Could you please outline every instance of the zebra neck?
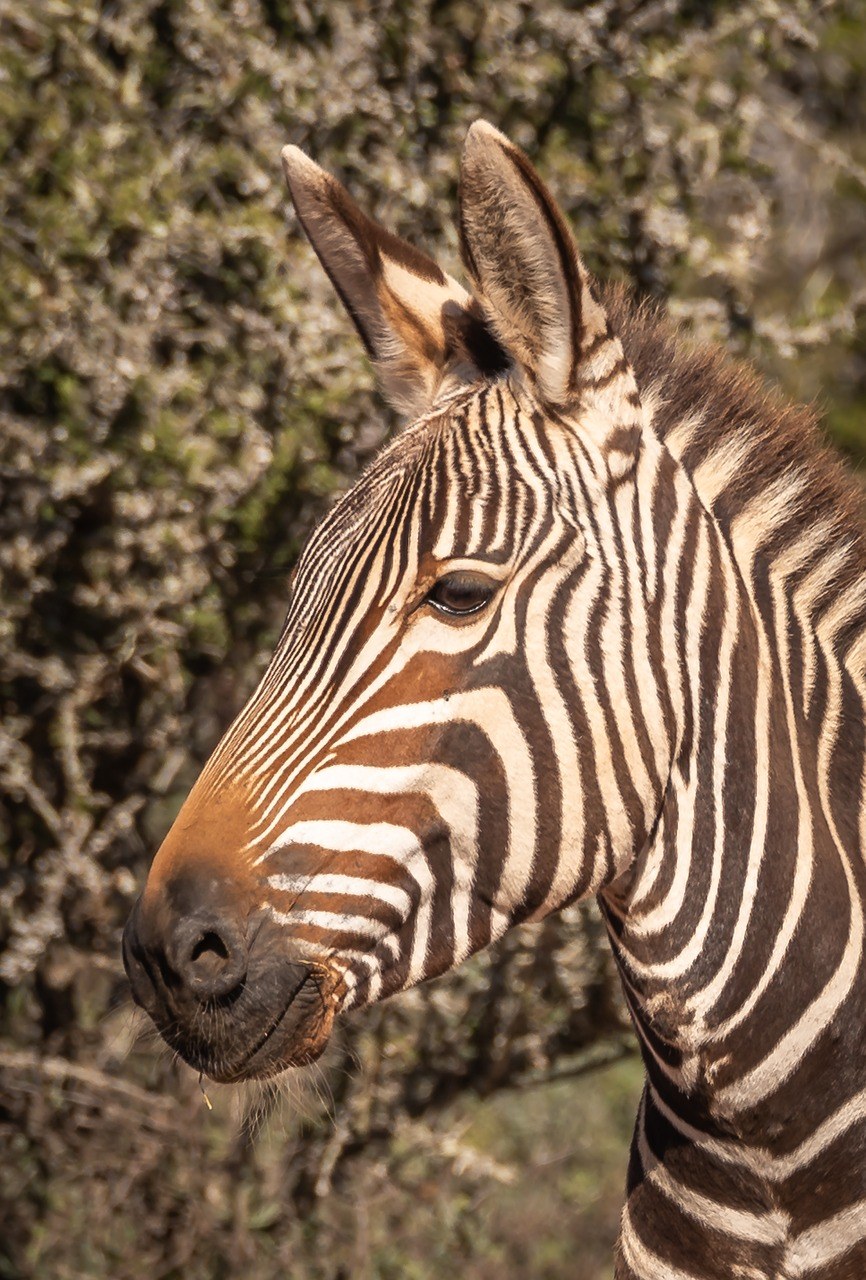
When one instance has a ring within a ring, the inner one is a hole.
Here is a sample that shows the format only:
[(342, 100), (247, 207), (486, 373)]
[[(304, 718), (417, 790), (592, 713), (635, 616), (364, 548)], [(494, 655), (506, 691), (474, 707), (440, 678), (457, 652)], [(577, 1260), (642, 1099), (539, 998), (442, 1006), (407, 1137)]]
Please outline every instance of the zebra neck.
[[(608, 912), (614, 946), (646, 1064), (648, 1080), (633, 1142), (616, 1280), (720, 1280), (727, 1276), (852, 1280), (866, 1275), (866, 989), (862, 969), (862, 863), (847, 862), (816, 835), (811, 844), (812, 870), (800, 893), (796, 884), (802, 849), (788, 843), (796, 809), (788, 789), (788, 808), (773, 806), (768, 816), (766, 841), (753, 892), (746, 887), (748, 851), (731, 850), (723, 876), (739, 868), (748, 909), (730, 908), (717, 896), (695, 963), (685, 970), (674, 961), (684, 948), (662, 952), (656, 964), (635, 959), (635, 942), (619, 916)], [(696, 929), (704, 906), (698, 894), (680, 925)]]
[(862, 1049), (866, 866), (864, 862), (864, 700), (856, 678), (817, 637), (811, 675), (786, 611), (766, 614), (752, 607), (749, 588), (735, 572), (721, 542), (720, 554), (688, 567), (691, 582), (705, 581), (699, 600), (683, 609), (686, 638), (671, 659), (678, 667), (669, 682), (681, 686), (678, 750), (652, 834), (628, 877), (603, 895), (603, 906), (644, 1051), (659, 1079), (703, 1106), (701, 1120), (747, 1136), (777, 1122), (790, 1137), (822, 1115), (820, 1098), (811, 1110), (801, 1101), (804, 1082), (823, 1080), (829, 1051), (845, 1060), (853, 1084), (866, 1086), (866, 1056)]
[[(822, 609), (817, 582), (828, 582), (824, 562), (792, 548), (775, 557), (748, 547), (717, 519), (679, 470), (670, 528), (696, 521), (695, 532), (665, 539), (677, 547), (678, 583), (687, 583), (679, 615), (682, 636), (665, 645), (667, 686), (679, 713), (672, 772), (649, 840), (629, 875), (602, 894), (602, 905), (647, 1068), (649, 1082), (635, 1133), (618, 1277), (729, 1277), (859, 1277), (866, 1274), (866, 993), (864, 962), (866, 701), (847, 607)], [(662, 564), (659, 581), (673, 576)]]

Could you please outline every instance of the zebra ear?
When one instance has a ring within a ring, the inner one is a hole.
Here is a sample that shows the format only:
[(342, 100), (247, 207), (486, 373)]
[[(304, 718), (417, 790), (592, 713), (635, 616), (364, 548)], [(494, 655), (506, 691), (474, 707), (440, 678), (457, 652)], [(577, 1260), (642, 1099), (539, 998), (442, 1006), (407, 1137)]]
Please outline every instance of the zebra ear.
[(624, 456), (619, 465), (636, 450), (641, 419), (640, 402), (633, 373), (597, 297), (561, 211), (525, 154), (485, 121), (478, 121), (469, 128), (462, 159), (460, 181), (460, 236), (463, 259), (491, 327), (505, 350), (519, 364), (541, 400), (558, 411), (580, 411), (581, 422), (601, 446)]
[(342, 185), (293, 145), (282, 150), (284, 170), (297, 215), (322, 264), (349, 313), (376, 368), (385, 395), (394, 407), (415, 417), (428, 410), (448, 378), (476, 376), (487, 361), (506, 361), (486, 328), (477, 303), (429, 257), (373, 221), (356, 204)]

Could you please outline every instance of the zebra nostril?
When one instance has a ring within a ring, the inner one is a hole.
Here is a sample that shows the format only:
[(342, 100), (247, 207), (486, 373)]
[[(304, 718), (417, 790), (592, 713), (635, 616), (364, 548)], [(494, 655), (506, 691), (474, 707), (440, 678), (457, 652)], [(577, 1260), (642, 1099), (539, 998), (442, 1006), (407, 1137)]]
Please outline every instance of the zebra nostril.
[(123, 956), (136, 1000), (151, 1012), (157, 1008), (170, 1010), (175, 1015), (200, 1003), (238, 993), (246, 981), (249, 963), (249, 944), (246, 913), (230, 892), (231, 887), (214, 878), (188, 875), (182, 880), (178, 878), (166, 890), (140, 898), (133, 908), (124, 935)]
[(201, 968), (199, 962), (207, 962), (210, 956), (212, 961), (220, 964), (228, 958), (229, 953), (226, 945), (222, 938), (215, 932), (211, 931), (203, 934), (194, 945), (190, 957), (190, 962), (198, 966), (201, 971), (207, 971)]
[(219, 934), (212, 930), (202, 934), (194, 944), (190, 954), (187, 967), (200, 983), (212, 982), (219, 979), (224, 972), (231, 959), (228, 947)]
[(200, 999), (218, 998), (229, 994), (242, 986), (247, 971), (247, 949), (240, 931), (233, 924), (209, 922), (204, 926), (188, 921), (175, 949), (173, 967), (187, 989)]

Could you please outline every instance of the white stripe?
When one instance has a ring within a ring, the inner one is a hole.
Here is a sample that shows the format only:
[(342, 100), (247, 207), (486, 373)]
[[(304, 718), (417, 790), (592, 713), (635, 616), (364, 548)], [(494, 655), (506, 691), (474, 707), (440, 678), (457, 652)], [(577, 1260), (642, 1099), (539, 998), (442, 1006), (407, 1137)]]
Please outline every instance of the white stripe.
[(850, 1127), (866, 1118), (866, 1089), (860, 1092), (841, 1106), (797, 1147), (788, 1153), (776, 1154), (763, 1147), (753, 1147), (733, 1141), (719, 1140), (687, 1123), (669, 1108), (651, 1084), (649, 1086), (654, 1108), (688, 1141), (698, 1146), (710, 1156), (727, 1164), (734, 1164), (769, 1182), (783, 1182), (818, 1158), (830, 1145), (845, 1134)]
[(866, 1199), (863, 1199), (823, 1222), (799, 1234), (785, 1252), (784, 1273), (788, 1278), (805, 1275), (819, 1267), (823, 1269), (830, 1263), (841, 1257), (863, 1240), (866, 1235)]
[(369, 898), (382, 902), (400, 912), (404, 919), (408, 916), (412, 903), (411, 895), (404, 889), (388, 883), (348, 875), (322, 872), (305, 875), (278, 874), (268, 877), (267, 883), (278, 892), (289, 894), (332, 894), (351, 897)]
[(828, 690), (826, 711), (819, 740), (818, 761), (818, 783), (824, 815), (839, 856), (839, 861), (846, 879), (850, 906), (849, 928), (844, 952), (836, 969), (817, 997), (812, 1000), (770, 1053), (752, 1069), (718, 1092), (715, 1103), (736, 1113), (752, 1107), (779, 1089), (797, 1067), (805, 1054), (830, 1023), (860, 977), (863, 956), (864, 918), (858, 887), (847, 852), (836, 828), (829, 788), (832, 753), (839, 727), (841, 707), (841, 674), (836, 662), (828, 665)]
[(673, 1265), (645, 1246), (637, 1234), (631, 1219), (629, 1205), (625, 1206), (621, 1222), (620, 1245), (624, 1259), (632, 1271), (642, 1280), (702, 1280), (695, 1272), (687, 1272)]

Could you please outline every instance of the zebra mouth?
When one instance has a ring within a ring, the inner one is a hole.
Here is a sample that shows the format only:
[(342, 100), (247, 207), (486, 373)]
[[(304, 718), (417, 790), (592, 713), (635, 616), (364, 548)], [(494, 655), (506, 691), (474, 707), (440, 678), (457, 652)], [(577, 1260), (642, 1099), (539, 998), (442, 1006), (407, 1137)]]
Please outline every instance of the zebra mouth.
[(320, 974), (313, 969), (303, 980), (282, 1009), (247, 1050), (240, 1062), (229, 1066), (219, 1063), (219, 1071), (209, 1070), (205, 1072), (213, 1079), (225, 1083), (236, 1083), (246, 1080), (270, 1078), (288, 1069), (310, 1064), (322, 1054), (330, 1038), (335, 1010), (323, 987)]
[(290, 1068), (307, 1065), (319, 1057), (329, 1041), (337, 1008), (331, 974), (319, 965), (292, 965), (289, 985), (275, 1011), (263, 1019), (261, 990), (271, 988), (280, 971), (271, 969), (247, 980), (244, 989), (231, 999), (212, 1001), (198, 1007), (189, 1020), (160, 1028), (166, 1041), (192, 1069), (219, 1083), (237, 1083), (247, 1080), (271, 1078)]

